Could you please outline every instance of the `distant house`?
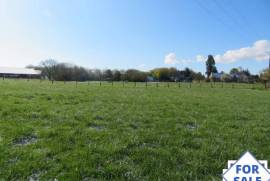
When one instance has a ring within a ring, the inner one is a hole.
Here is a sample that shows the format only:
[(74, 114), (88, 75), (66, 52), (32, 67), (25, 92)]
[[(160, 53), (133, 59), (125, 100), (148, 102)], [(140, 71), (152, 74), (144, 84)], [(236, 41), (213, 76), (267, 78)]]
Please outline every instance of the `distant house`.
[(0, 67), (0, 76), (3, 77), (20, 77), (24, 78), (35, 77), (40, 77), (41, 73), (41, 71), (28, 68), (21, 68), (5, 67)]
[(225, 73), (222, 72), (218, 73), (212, 73), (211, 76), (213, 79), (217, 79), (220, 80), (224, 74)]
[(232, 80), (240, 82), (249, 82), (249, 77), (243, 73), (241, 72), (237, 73), (232, 73), (230, 76)]
[(154, 77), (150, 76), (147, 76), (146, 79), (148, 82), (152, 82), (155, 81)]

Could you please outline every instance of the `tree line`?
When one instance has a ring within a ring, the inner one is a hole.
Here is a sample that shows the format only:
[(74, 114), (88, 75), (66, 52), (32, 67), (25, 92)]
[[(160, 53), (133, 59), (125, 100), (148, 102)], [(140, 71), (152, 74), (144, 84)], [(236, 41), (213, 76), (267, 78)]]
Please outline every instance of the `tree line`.
[(97, 69), (88, 69), (84, 67), (70, 64), (66, 63), (59, 63), (53, 59), (49, 59), (41, 62), (39, 66), (28, 66), (28, 68), (33, 68), (39, 70), (41, 70), (41, 74), (42, 78), (51, 80), (60, 81), (130, 81), (134, 82), (157, 81), (168, 81), (172, 82), (179, 81), (185, 81), (189, 82), (195, 80), (203, 80), (206, 78), (200, 72), (196, 72), (189, 68), (185, 68), (184, 70), (179, 70), (175, 68), (157, 68), (150, 71), (143, 71), (135, 69), (120, 70), (116, 69), (103, 69), (105, 70)]
[(149, 71), (143, 71), (135, 69), (122, 70), (114, 69), (103, 69), (105, 70), (97, 69), (89, 69), (84, 67), (71, 64), (58, 62), (52, 59), (49, 59), (41, 62), (39, 66), (28, 66), (28, 68), (33, 68), (41, 71), (41, 78), (58, 81), (130, 81), (134, 82), (157, 81), (176, 82), (181, 81), (181, 82), (204, 81), (212, 81), (235, 82), (256, 82), (261, 81), (270, 80), (270, 72), (267, 68), (259, 75), (252, 75), (248, 69), (244, 69), (240, 67), (236, 68), (232, 68), (229, 73), (219, 72), (215, 64), (214, 56), (209, 55), (205, 63), (206, 69), (205, 75), (200, 72), (197, 72), (189, 68), (186, 68), (182, 70), (179, 70), (173, 67), (169, 68), (165, 67), (161, 68), (156, 68)]

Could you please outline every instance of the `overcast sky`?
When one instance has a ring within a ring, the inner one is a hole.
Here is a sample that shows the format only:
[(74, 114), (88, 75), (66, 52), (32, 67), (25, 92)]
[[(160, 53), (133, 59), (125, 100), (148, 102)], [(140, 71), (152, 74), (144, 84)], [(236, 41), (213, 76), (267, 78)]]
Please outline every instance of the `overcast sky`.
[(268, 66), (266, 51), (270, 51), (270, 22), (270, 1), (266, 0), (249, 1), (243, 0), (229, 0), (225, 1), (215, 0), (112, 0), (0, 0), (0, 66), (6, 66), (23, 67), (29, 64), (38, 65), (41, 60), (53, 58), (61, 62), (68, 62), (92, 68), (134, 68), (146, 70), (156, 67), (172, 66), (179, 68), (190, 67), (197, 71), (205, 72), (204, 61), (208, 54), (213, 54), (217, 63), (218, 70), (228, 71), (233, 67), (239, 67), (248, 68), (252, 73), (257, 73)]

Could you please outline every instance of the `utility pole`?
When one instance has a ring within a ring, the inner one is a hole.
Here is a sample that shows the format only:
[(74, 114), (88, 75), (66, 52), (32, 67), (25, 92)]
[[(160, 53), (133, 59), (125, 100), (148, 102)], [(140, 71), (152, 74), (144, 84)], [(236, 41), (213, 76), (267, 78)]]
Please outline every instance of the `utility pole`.
[(269, 54), (269, 67), (268, 67), (270, 71), (270, 52)]
[(270, 50), (269, 50), (264, 53), (268, 54), (269, 58), (269, 63), (268, 68), (270, 71)]

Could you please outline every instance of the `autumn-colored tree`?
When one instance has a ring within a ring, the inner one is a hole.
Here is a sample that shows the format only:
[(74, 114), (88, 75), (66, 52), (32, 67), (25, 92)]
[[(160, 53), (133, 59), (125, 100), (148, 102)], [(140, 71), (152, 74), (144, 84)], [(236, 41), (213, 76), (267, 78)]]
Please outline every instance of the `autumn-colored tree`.
[(260, 75), (260, 79), (264, 81), (269, 81), (270, 79), (270, 69), (266, 69), (262, 71)]

